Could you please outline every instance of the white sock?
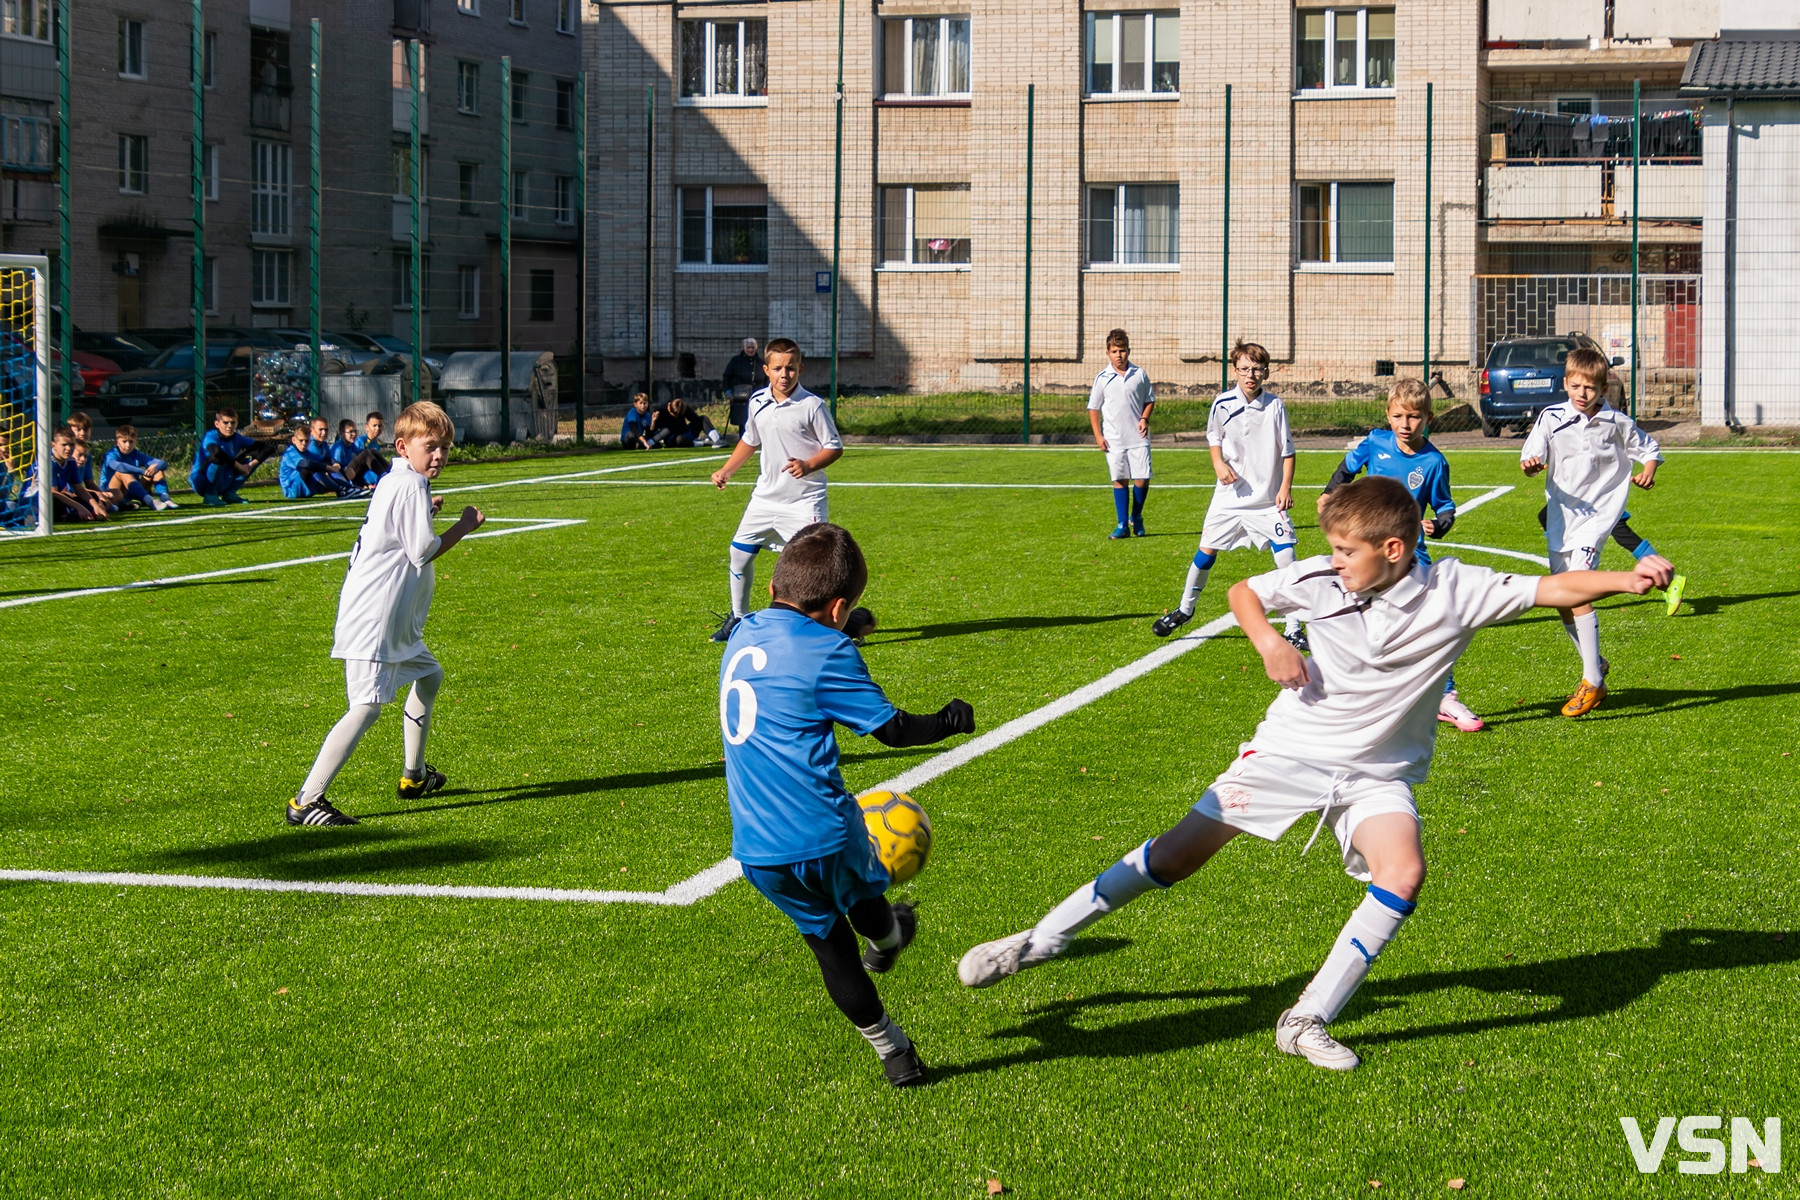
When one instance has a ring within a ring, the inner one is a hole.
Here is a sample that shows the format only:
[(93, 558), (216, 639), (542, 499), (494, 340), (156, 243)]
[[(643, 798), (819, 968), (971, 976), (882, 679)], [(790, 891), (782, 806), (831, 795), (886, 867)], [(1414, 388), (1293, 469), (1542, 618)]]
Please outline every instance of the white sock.
[(1147, 863), (1147, 853), (1152, 841), (1146, 841), (1106, 869), (1094, 881), (1079, 888), (1036, 924), (1028, 949), (1029, 958), (1040, 961), (1060, 954), (1076, 934), (1142, 894), (1170, 886), (1151, 875)]
[(431, 714), (435, 698), (444, 680), (442, 669), (413, 682), (404, 708), (405, 720), (404, 738), (405, 768), (407, 772), (422, 772), (425, 766), (425, 749), (429, 734)]
[(1321, 968), (1304, 990), (1292, 1011), (1315, 1015), (1328, 1024), (1335, 1019), (1366, 977), (1370, 968), (1416, 905), (1371, 884), (1367, 893), (1344, 926)]
[[(1272, 549), (1272, 557), (1276, 569), (1281, 569), (1291, 565), (1296, 559), (1296, 553), (1293, 546)], [(1284, 627), (1284, 635), (1292, 635), (1299, 632), (1301, 627), (1300, 619), (1293, 615), (1289, 615), (1285, 618)]]
[(1190, 565), (1187, 577), (1183, 598), (1180, 605), (1181, 611), (1191, 616), (1195, 609), (1198, 597), (1206, 584), (1210, 569)]
[(877, 1024), (867, 1027), (857, 1026), (858, 1030), (868, 1041), (882, 1060), (909, 1049), (912, 1044), (903, 1029), (885, 1012)]
[(746, 550), (733, 543), (730, 548), (730, 581), (732, 613), (740, 617), (747, 614), (754, 577), (755, 550)]
[(1604, 683), (1604, 674), (1601, 668), (1597, 612), (1591, 612), (1576, 617), (1570, 632), (1576, 643), (1582, 662), (1584, 679), (1591, 684), (1598, 685)]
[(300, 801), (303, 806), (320, 798), (353, 753), (362, 736), (374, 725), (381, 711), (380, 704), (352, 705), (327, 735), (315, 763), (300, 792)]

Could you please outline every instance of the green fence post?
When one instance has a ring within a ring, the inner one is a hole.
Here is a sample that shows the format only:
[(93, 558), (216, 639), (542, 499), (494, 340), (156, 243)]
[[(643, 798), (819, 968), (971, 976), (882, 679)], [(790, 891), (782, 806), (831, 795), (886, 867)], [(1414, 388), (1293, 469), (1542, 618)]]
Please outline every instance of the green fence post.
[(410, 214), (410, 242), (409, 287), (411, 303), (411, 403), (418, 403), (421, 397), (422, 345), (422, 253), (420, 192), (421, 170), (421, 143), (419, 113), (421, 90), (420, 67), (420, 42), (409, 39), (406, 43), (406, 63), (410, 101), (409, 184)]
[(192, 223), (191, 308), (193, 365), (191, 385), (194, 397), (195, 432), (197, 437), (204, 436), (205, 412), (205, 355), (204, 162), (204, 113), (203, 92), (204, 44), (202, 0), (191, 0), (190, 62), (192, 117), (191, 131), (190, 180), (193, 210)]
[(1022, 366), (1022, 442), (1029, 443), (1031, 386), (1030, 368), (1031, 354), (1033, 174), (1034, 160), (1035, 107), (1035, 84), (1028, 84), (1027, 96), (1026, 167), (1025, 192), (1023, 349)]
[(513, 180), (511, 127), (514, 117), (510, 55), (501, 58), (501, 76), (500, 191), (500, 301), (498, 314), (500, 327), (500, 374), (501, 386), (500, 407), (503, 445), (508, 444), (510, 433), (510, 419), (512, 304), (511, 265)]
[(843, 69), (844, 55), (845, 0), (839, 0), (835, 117), (833, 241), (830, 281), (831, 322), (830, 327), (830, 410), (835, 420), (839, 396), (839, 344), (840, 298), (839, 275), (841, 263), (842, 171), (844, 99)]
[(1426, 86), (1425, 105), (1424, 208), (1425, 221), (1424, 238), (1423, 325), (1422, 374), (1428, 396), (1431, 384), (1431, 247), (1432, 221), (1431, 204), (1433, 117), (1433, 84), (1429, 81)]
[(1230, 231), (1232, 108), (1232, 85), (1226, 84), (1224, 94), (1224, 151), (1222, 216), (1221, 323), (1221, 391), (1229, 390), (1231, 383), (1229, 316), (1230, 270)]
[(1634, 109), (1632, 131), (1631, 299), (1630, 395), (1629, 400), (1630, 414), (1635, 421), (1637, 416), (1639, 383), (1639, 314), (1640, 302), (1639, 181), (1641, 121), (1641, 79), (1634, 79), (1633, 92)]
[(55, 286), (56, 301), (62, 314), (59, 342), (64, 365), (60, 383), (59, 419), (66, 424), (72, 413), (73, 379), (73, 320), (70, 259), (72, 250), (71, 215), (72, 192), (69, 150), (70, 128), (70, 27), (69, 0), (58, 0), (56, 13), (59, 104), (57, 123), (58, 200), (59, 208), (59, 248)]
[(578, 314), (575, 410), (575, 440), (578, 445), (585, 441), (585, 389), (587, 342), (587, 226), (585, 209), (587, 161), (587, 123), (586, 90), (587, 72), (578, 73), (576, 81), (576, 109), (577, 172), (575, 177), (576, 199), (576, 216), (580, 223), (577, 236), (578, 263), (577, 270), (578, 296)]
[(310, 20), (309, 95), (309, 231), (308, 256), (309, 278), (309, 331), (311, 348), (311, 388), (312, 412), (316, 415), (322, 411), (322, 335), (320, 270), (321, 138), (320, 125), (321, 89), (322, 27), (319, 17)]
[(654, 213), (655, 183), (654, 179), (655, 85), (651, 83), (646, 90), (646, 141), (645, 240), (644, 278), (646, 327), (644, 345), (645, 367), (645, 391), (654, 406), (653, 372), (654, 368)]

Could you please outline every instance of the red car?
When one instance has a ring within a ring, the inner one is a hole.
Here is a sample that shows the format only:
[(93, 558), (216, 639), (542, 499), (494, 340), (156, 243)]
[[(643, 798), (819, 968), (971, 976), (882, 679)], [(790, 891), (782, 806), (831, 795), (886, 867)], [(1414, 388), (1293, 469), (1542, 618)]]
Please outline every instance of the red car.
[[(121, 372), (121, 367), (111, 359), (90, 352), (75, 351), (73, 356), (81, 386), (77, 391), (82, 396), (96, 396), (104, 382)], [(52, 351), (52, 373), (60, 373), (62, 360), (60, 351)]]

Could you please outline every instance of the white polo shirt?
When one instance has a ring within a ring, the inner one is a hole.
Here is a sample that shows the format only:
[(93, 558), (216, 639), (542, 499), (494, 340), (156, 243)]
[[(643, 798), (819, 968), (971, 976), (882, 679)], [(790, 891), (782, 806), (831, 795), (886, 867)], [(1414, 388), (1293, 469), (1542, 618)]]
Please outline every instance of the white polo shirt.
[(823, 501), (828, 478), (822, 469), (797, 479), (784, 471), (789, 459), (807, 460), (826, 449), (842, 449), (842, 442), (826, 401), (801, 386), (785, 401), (778, 400), (767, 386), (751, 395), (741, 440), (760, 451), (759, 475), (752, 497), (782, 503)]
[(1448, 558), (1418, 566), (1384, 593), (1346, 593), (1327, 556), (1316, 556), (1247, 581), (1266, 608), (1304, 619), (1310, 647), (1311, 682), (1301, 690), (1283, 689), (1270, 706), (1247, 748), (1354, 776), (1418, 783), (1428, 774), (1445, 676), (1480, 628), (1515, 618), (1534, 606), (1539, 577), (1501, 573)]
[(1246, 399), (1237, 387), (1216, 397), (1210, 410), (1207, 428), (1208, 445), (1219, 447), (1226, 462), (1239, 478), (1237, 484), (1220, 486), (1214, 491), (1210, 507), (1218, 509), (1272, 509), (1282, 482), (1282, 460), (1296, 453), (1282, 399), (1265, 389), (1253, 400)]
[(432, 531), (430, 480), (413, 469), (404, 457), (396, 454), (390, 471), (377, 483), (342, 586), (332, 658), (390, 663), (406, 661), (426, 651), (422, 636), (434, 588), (434, 571), (431, 561), (441, 541)]
[(1633, 463), (1662, 462), (1659, 445), (1627, 415), (1605, 405), (1590, 418), (1582, 415), (1571, 402), (1560, 402), (1541, 411), (1521, 450), (1521, 460), (1538, 457), (1546, 462), (1547, 546), (1553, 553), (1601, 546), (1625, 509)]
[(1109, 366), (1098, 373), (1091, 390), (1087, 409), (1100, 412), (1102, 434), (1111, 450), (1122, 450), (1149, 444), (1147, 437), (1139, 432), (1139, 423), (1146, 408), (1156, 402), (1148, 375), (1135, 364), (1129, 364), (1123, 375)]

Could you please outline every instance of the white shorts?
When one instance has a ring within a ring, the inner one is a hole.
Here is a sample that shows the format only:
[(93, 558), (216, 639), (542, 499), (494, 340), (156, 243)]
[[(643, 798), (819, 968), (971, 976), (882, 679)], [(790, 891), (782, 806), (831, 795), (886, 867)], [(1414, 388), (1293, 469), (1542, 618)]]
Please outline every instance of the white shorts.
[(1120, 448), (1108, 448), (1106, 455), (1110, 478), (1115, 481), (1150, 479), (1152, 472), (1150, 446), (1145, 445)]
[(1551, 550), (1547, 552), (1551, 574), (1557, 574), (1572, 571), (1596, 570), (1600, 555), (1599, 546), (1586, 546), (1561, 551)]
[(1274, 842), (1293, 824), (1309, 814), (1321, 813), (1339, 842), (1346, 872), (1361, 882), (1371, 881), (1368, 863), (1352, 846), (1353, 834), (1361, 822), (1372, 816), (1399, 812), (1419, 820), (1409, 784), (1399, 781), (1378, 780), (1246, 750), (1207, 790), (1193, 806), (1193, 811), (1246, 833)]
[(793, 536), (806, 526), (828, 520), (828, 502), (823, 496), (818, 501), (778, 502), (752, 497), (731, 543), (746, 549), (768, 547), (778, 553)]
[(1265, 549), (1272, 545), (1293, 545), (1296, 541), (1292, 523), (1287, 514), (1277, 509), (1240, 510), (1214, 506), (1209, 508), (1203, 526), (1200, 545), (1215, 552), (1250, 547)]
[(403, 662), (378, 662), (362, 660), (345, 660), (348, 703), (353, 706), (367, 704), (385, 705), (394, 701), (402, 689), (419, 679), (441, 671), (441, 665), (428, 650)]

